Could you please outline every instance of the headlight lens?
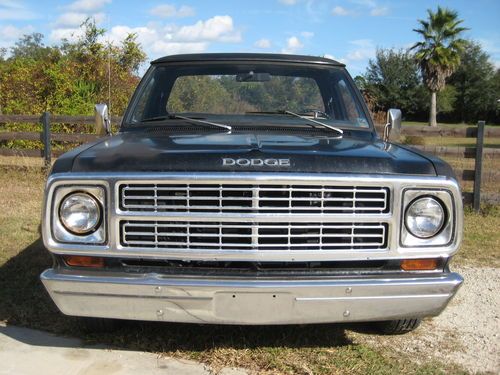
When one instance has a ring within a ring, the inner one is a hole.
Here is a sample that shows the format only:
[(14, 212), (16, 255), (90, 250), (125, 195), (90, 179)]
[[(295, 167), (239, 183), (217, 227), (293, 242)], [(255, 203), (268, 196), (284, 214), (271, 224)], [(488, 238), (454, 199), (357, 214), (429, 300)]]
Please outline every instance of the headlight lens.
[(72, 193), (61, 201), (59, 212), (60, 220), (64, 227), (70, 232), (79, 235), (85, 235), (90, 233), (96, 229), (100, 222), (101, 216), (101, 210), (98, 201), (89, 194), (85, 193)]
[(406, 210), (405, 219), (405, 224), (408, 231), (414, 236), (420, 238), (429, 238), (440, 232), (445, 220), (445, 210), (439, 201), (431, 197), (424, 197), (422, 198), (418, 198), (412, 202)]

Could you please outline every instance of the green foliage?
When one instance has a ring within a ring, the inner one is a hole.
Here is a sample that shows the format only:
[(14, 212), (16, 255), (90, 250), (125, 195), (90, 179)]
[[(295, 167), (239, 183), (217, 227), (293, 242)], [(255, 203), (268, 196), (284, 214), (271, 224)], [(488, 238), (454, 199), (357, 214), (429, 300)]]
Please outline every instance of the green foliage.
[(205, 112), (225, 114), (232, 113), (241, 113), (255, 111), (272, 111), (283, 110), (302, 111), (306, 109), (316, 109), (323, 110), (323, 104), (317, 84), (314, 80), (294, 77), (283, 77), (275, 76), (267, 82), (237, 82), (234, 76), (185, 76), (177, 79), (168, 102), (168, 112)]
[(447, 85), (442, 89), (440, 93), (437, 97), (437, 113), (448, 113), (453, 111), (455, 107), (456, 98), (457, 94), (457, 91), (455, 87), (451, 85)]
[(177, 79), (168, 102), (168, 112), (200, 112), (223, 113), (230, 109), (228, 107), (233, 103), (229, 94), (217, 79), (212, 79), (208, 76), (186, 76)]
[(122, 42), (121, 50), (118, 59), (120, 65), (123, 69), (128, 70), (133, 72), (137, 72), (140, 66), (146, 59), (146, 55), (137, 42), (137, 34), (133, 33), (129, 33)]
[(42, 43), (43, 35), (36, 33), (23, 36), (11, 49), (11, 55), (5, 59), (5, 53), (0, 52), (0, 113), (9, 114), (41, 114), (44, 110), (55, 114), (78, 115), (92, 115), (94, 103), (107, 102), (113, 115), (122, 115), (130, 97), (138, 82), (137, 71), (139, 67), (145, 60), (145, 55), (134, 34), (127, 36), (119, 46), (103, 44), (102, 40), (105, 30), (98, 27), (93, 19), (87, 19), (81, 26), (83, 32), (81, 37), (75, 42), (64, 41), (60, 46), (47, 47)]
[(418, 66), (415, 61), (413, 56), (408, 52), (403, 50), (385, 49), (377, 50), (375, 59), (370, 59), (367, 70), (363, 77), (358, 78), (358, 86), (362, 85), (364, 90), (377, 99), (376, 110), (382, 111), (386, 111), (390, 108), (398, 108), (402, 110), (405, 115), (411, 117), (421, 112), (427, 99), (425, 89), (423, 88)]
[[(437, 111), (441, 122), (461, 122), (474, 124), (479, 120), (485, 120), (490, 124), (500, 124), (500, 106), (497, 102), (500, 91), (500, 69), (495, 70), (488, 54), (481, 48), (480, 44), (474, 41), (467, 41), (466, 47), (461, 54), (461, 61), (456, 71), (448, 80), (448, 85), (443, 88), (437, 97)], [(402, 109), (405, 120), (423, 120), (430, 109), (430, 93), (426, 88), (412, 55), (401, 50), (387, 49), (389, 50), (378, 50), (375, 59), (369, 61), (369, 65), (364, 75), (355, 77), (356, 84), (363, 92), (373, 115), (384, 114), (387, 109), (394, 107)]]
[(413, 30), (421, 35), (423, 40), (414, 44), (412, 49), (415, 49), (415, 56), (421, 68), (424, 80), (430, 91), (435, 92), (441, 91), (445, 85), (445, 81), (460, 64), (460, 56), (467, 42), (459, 37), (467, 29), (459, 25), (464, 21), (458, 19), (458, 12), (438, 6), (437, 11), (428, 10), (428, 20), (418, 20), (421, 27)]
[(455, 87), (456, 91), (456, 99), (455, 107), (456, 111), (454, 119), (463, 122), (475, 122), (480, 119), (485, 120), (493, 118), (497, 105), (496, 101), (500, 93), (500, 87), (495, 88), (495, 80), (494, 82), (495, 70), (493, 65), (489, 60), (489, 55), (483, 51), (479, 43), (472, 41), (467, 41), (466, 46), (461, 55), (461, 63), (454, 74), (449, 78), (449, 83)]
[(431, 93), (431, 98), (429, 122), (430, 126), (437, 126), (437, 112), (436, 93), (444, 89), (446, 80), (456, 69), (460, 63), (460, 55), (464, 49), (466, 41), (458, 37), (467, 29), (459, 25), (464, 21), (458, 19), (458, 12), (438, 6), (436, 13), (428, 9), (428, 20), (418, 20), (421, 27), (413, 30), (422, 36), (422, 41), (415, 43), (411, 49), (416, 49), (415, 57), (419, 64), (423, 77), (425, 83)]

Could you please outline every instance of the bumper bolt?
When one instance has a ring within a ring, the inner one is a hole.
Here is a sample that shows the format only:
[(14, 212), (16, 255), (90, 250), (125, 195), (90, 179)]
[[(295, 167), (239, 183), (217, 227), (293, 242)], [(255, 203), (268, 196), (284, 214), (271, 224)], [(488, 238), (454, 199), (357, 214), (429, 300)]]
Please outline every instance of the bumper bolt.
[(160, 309), (156, 311), (157, 316), (163, 316), (164, 313), (163, 310)]
[(352, 288), (351, 287), (347, 287), (345, 290), (346, 295), (347, 294), (351, 294), (352, 292)]
[(154, 287), (156, 288), (154, 289), (156, 293), (160, 293), (161, 291), (161, 287), (160, 286), (156, 286), (158, 287)]
[(349, 310), (345, 310), (343, 314), (344, 317), (346, 317), (350, 316), (350, 311)]

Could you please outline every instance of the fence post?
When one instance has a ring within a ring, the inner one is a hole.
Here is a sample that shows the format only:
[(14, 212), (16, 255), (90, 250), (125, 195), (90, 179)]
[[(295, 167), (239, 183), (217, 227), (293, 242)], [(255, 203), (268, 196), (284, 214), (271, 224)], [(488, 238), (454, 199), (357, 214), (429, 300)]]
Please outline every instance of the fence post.
[(475, 163), (474, 188), (473, 186), (473, 205), (474, 211), (479, 212), (480, 208), (481, 198), (481, 187), (482, 169), (483, 155), (484, 133), (485, 121), (478, 121), (477, 128), (476, 148)]
[(50, 119), (50, 115), (47, 111), (42, 114), (41, 120), (43, 129), (42, 140), (44, 147), (43, 151), (44, 161), (44, 166), (46, 170), (50, 169), (51, 165), (51, 140)]

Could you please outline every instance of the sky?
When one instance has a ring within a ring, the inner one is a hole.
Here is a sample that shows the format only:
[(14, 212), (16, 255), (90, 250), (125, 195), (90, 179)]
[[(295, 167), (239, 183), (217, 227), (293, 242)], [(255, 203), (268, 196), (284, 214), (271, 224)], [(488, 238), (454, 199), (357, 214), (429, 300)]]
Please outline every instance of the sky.
[(74, 1), (30, 0), (0, 0), (0, 47), (10, 47), (24, 34), (39, 32), (45, 36), (44, 42), (48, 45), (56, 45), (64, 38), (72, 40), (78, 37), (79, 25), (88, 17), (94, 17), (99, 26), (107, 30), (105, 39), (116, 44), (129, 33), (136, 33), (138, 39), (150, 60), (169, 54), (207, 52), (245, 52), (292, 53), (330, 57), (344, 63), (353, 76), (364, 72), (369, 59), (374, 57), (377, 48), (408, 48), (418, 40), (418, 35), (411, 30), (418, 26), (417, 19), (425, 19), (428, 9), (436, 9), (438, 5), (455, 9), (464, 21), (463, 25), (469, 29), (464, 36), (478, 41), (489, 54), (493, 63), (500, 68), (500, 0), (470, 0), (440, 1), (418, 0), (248, 0), (244, 1), (182, 0), (178, 1), (144, 0), (78, 0)]

